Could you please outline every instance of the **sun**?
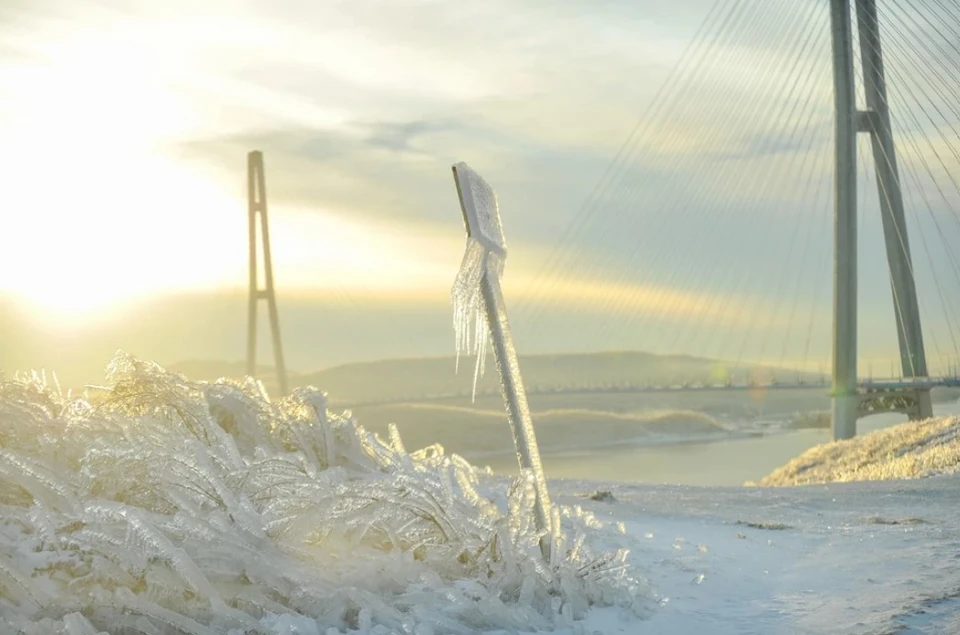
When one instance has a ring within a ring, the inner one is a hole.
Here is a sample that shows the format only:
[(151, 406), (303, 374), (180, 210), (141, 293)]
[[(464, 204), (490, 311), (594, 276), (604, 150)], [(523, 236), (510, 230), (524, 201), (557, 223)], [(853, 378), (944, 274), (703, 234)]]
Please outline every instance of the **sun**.
[(28, 311), (49, 321), (66, 324), (102, 317), (135, 301), (165, 293), (242, 284), (243, 264), (244, 227), (242, 202), (221, 192), (218, 185), (158, 155), (131, 153), (93, 155), (90, 165), (97, 169), (47, 165), (46, 172), (59, 186), (42, 190), (25, 178), (13, 200), (15, 212), (4, 226), (7, 246), (0, 252), (0, 291), (14, 296)]
[(0, 294), (12, 296), (21, 306), (42, 317), (64, 323), (101, 316), (134, 299), (167, 291), (221, 285), (243, 270), (243, 252), (232, 247), (242, 244), (244, 205), (215, 181), (168, 156), (171, 139), (191, 126), (190, 110), (161, 79), (144, 70), (150, 60), (138, 59), (135, 50), (122, 57), (95, 37), (64, 41), (43, 59), (16, 69), (0, 69), (4, 89), (0, 128), (5, 147), (0, 159), (4, 205), (0, 227), (4, 239), (0, 254)]
[[(46, 39), (35, 56), (11, 66), (0, 64), (0, 170), (3, 207), (0, 213), (0, 297), (11, 298), (34, 318), (64, 328), (111, 318), (144, 301), (179, 292), (247, 289), (247, 231), (243, 150), (239, 151), (234, 169), (220, 172), (209, 166), (202, 173), (173, 154), (181, 142), (223, 133), (210, 120), (203, 98), (183, 87), (183, 69), (151, 48), (139, 42), (150, 33), (123, 34), (122, 30), (70, 28)], [(412, 281), (431, 290), (447, 288), (449, 273), (435, 263), (438, 250), (416, 238), (407, 223), (364, 223), (348, 210), (285, 208), (270, 202), (270, 219), (276, 284), (285, 290), (349, 290), (366, 294), (407, 294)]]
[(229, 283), (243, 271), (243, 239), (244, 231), (242, 202), (224, 193), (216, 182), (147, 148), (117, 148), (108, 138), (93, 146), (67, 136), (63, 152), (49, 146), (16, 165), (3, 166), (5, 174), (15, 176), (8, 187), (8, 211), (3, 227), (5, 246), (0, 252), (0, 292), (12, 295), (28, 309), (53, 321), (87, 320), (141, 298), (172, 291), (214, 287)]

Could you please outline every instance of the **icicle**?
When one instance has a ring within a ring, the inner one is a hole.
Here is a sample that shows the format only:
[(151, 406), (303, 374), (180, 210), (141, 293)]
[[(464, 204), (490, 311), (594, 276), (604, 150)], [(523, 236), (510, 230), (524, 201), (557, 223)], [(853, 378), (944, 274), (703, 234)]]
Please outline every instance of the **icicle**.
[(473, 380), (472, 397), (475, 401), (477, 384), (484, 371), (484, 363), (488, 338), (481, 294), (480, 283), (486, 267), (487, 253), (481, 243), (473, 238), (469, 238), (467, 244), (463, 259), (451, 292), (453, 307), (453, 323), (456, 355), (455, 372), (459, 371), (460, 354), (476, 354), (477, 358)]
[(72, 613), (64, 616), (63, 620), (66, 632), (66, 635), (98, 635), (98, 631), (93, 626), (81, 613)]

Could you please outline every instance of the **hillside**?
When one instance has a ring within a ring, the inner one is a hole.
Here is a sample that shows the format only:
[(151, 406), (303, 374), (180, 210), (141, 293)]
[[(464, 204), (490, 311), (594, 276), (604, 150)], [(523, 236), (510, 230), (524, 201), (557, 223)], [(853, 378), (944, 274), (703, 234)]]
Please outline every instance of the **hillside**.
[[(551, 389), (594, 388), (606, 386), (656, 384), (677, 384), (687, 382), (721, 382), (731, 375), (735, 381), (745, 380), (752, 371), (747, 366), (732, 368), (717, 360), (679, 355), (666, 356), (640, 352), (602, 352), (596, 353), (522, 356), (520, 362), (528, 390)], [(455, 357), (393, 359), (343, 365), (312, 372), (290, 374), (290, 387), (315, 386), (331, 394), (333, 406), (411, 400), (470, 394), (475, 358), (461, 359), (459, 374), (455, 374)], [(170, 366), (172, 370), (200, 379), (213, 380), (223, 376), (236, 376), (244, 372), (243, 364), (211, 361), (190, 361)], [(488, 360), (487, 372), (478, 385), (478, 393), (497, 393), (499, 384), (492, 356)], [(272, 393), (276, 385), (272, 369), (260, 367), (258, 374)], [(781, 370), (777, 373), (783, 377), (796, 377), (796, 372)], [(773, 370), (759, 371), (772, 378)]]
[(940, 475), (956, 474), (960, 469), (960, 417), (946, 417), (916, 422), (909, 422), (848, 440), (836, 441), (811, 448), (796, 458), (759, 481), (759, 486), (790, 486), (855, 481), (868, 481), (919, 478)]

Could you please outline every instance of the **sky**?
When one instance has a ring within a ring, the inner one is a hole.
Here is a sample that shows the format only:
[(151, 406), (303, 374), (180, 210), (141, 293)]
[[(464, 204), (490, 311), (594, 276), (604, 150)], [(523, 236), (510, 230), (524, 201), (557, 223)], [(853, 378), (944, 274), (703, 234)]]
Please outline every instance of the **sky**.
[[(465, 242), (449, 165), (464, 159), (498, 190), (510, 254), (505, 282), (521, 350), (545, 352), (629, 348), (820, 365), (829, 357), (829, 187), (816, 189), (829, 175), (830, 98), (828, 40), (823, 3), (768, 3), (750, 19), (732, 20), (721, 40), (664, 111), (648, 111), (714, 4), (709, 0), (668, 3), (611, 0), (450, 2), (445, 0), (233, 1), (7, 0), (0, 9), (0, 166), (5, 176), (0, 291), (0, 368), (54, 367), (101, 368), (118, 347), (168, 363), (187, 358), (243, 358), (247, 264), (245, 178), (247, 151), (264, 151), (275, 276), (289, 364), (303, 370), (362, 359), (452, 353), (449, 292)], [(866, 357), (886, 360), (895, 355), (895, 336), (878, 219), (863, 225), (862, 346)], [(905, 150), (905, 162), (917, 166), (945, 146), (918, 123), (916, 131), (935, 142)], [(960, 298), (952, 286), (944, 302), (930, 304), (931, 324), (949, 324)], [(946, 210), (933, 205), (928, 235), (957, 236)], [(918, 280), (923, 294), (954, 281)], [(944, 343), (939, 358), (950, 357), (949, 330), (936, 326)], [(930, 255), (931, 271), (949, 270), (943, 255)], [(651, 133), (630, 138), (637, 123), (655, 124)], [(618, 179), (603, 186), (612, 164)], [(864, 175), (866, 209), (872, 184)]]

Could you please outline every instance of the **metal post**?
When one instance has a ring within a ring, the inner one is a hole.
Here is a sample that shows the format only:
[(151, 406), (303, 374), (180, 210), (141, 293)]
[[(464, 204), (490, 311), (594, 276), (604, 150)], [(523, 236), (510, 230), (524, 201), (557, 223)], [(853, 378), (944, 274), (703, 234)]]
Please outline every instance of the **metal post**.
[(481, 290), (495, 358), (501, 380), (502, 392), (521, 469), (531, 470), (536, 480), (537, 493), (536, 516), (537, 526), (550, 532), (552, 520), (550, 515), (551, 505), (545, 478), (518, 361), (506, 312), (496, 310), (505, 305), (499, 281), (496, 276), (483, 274)]
[(256, 375), (256, 342), (258, 289), (257, 266), (256, 223), (259, 206), (257, 190), (256, 166), (253, 152), (248, 157), (248, 201), (249, 265), (248, 318), (247, 355), (247, 375), (252, 377)]
[[(272, 262), (270, 247), (265, 179), (263, 157), (261, 151), (253, 151), (248, 154), (248, 197), (250, 262), (249, 271), (250, 275), (248, 316), (247, 371), (250, 376), (255, 375), (257, 301), (262, 298), (267, 302), (272, 335), (272, 339), (279, 393), (282, 397), (288, 393), (287, 376), (281, 343), (280, 328), (273, 277)], [(259, 213), (264, 264), (265, 286), (261, 291), (257, 278), (256, 217)]]
[[(879, 25), (875, 0), (855, 0), (859, 30), (868, 126), (875, 164), (886, 250), (890, 274), (903, 377), (924, 377), (928, 375), (916, 289), (904, 211), (904, 207), (886, 89)], [(919, 412), (921, 418), (932, 417), (932, 407), (928, 390), (921, 393)]]
[(847, 439), (855, 436), (858, 405), (857, 380), (857, 296), (856, 153), (856, 106), (854, 84), (851, 20), (848, 0), (830, 0), (831, 15), (835, 101), (835, 242), (832, 415), (833, 439)]
[(538, 447), (534, 427), (527, 400), (498, 275), (489, 264), (488, 258), (506, 258), (505, 244), (494, 192), (487, 183), (463, 162), (452, 166), (467, 235), (484, 245), (485, 253), (479, 285), (483, 306), (501, 382), (501, 390), (521, 469), (533, 473), (536, 493), (535, 520), (538, 530), (545, 532), (539, 544), (543, 555), (549, 563), (553, 546), (553, 528), (552, 508)]

